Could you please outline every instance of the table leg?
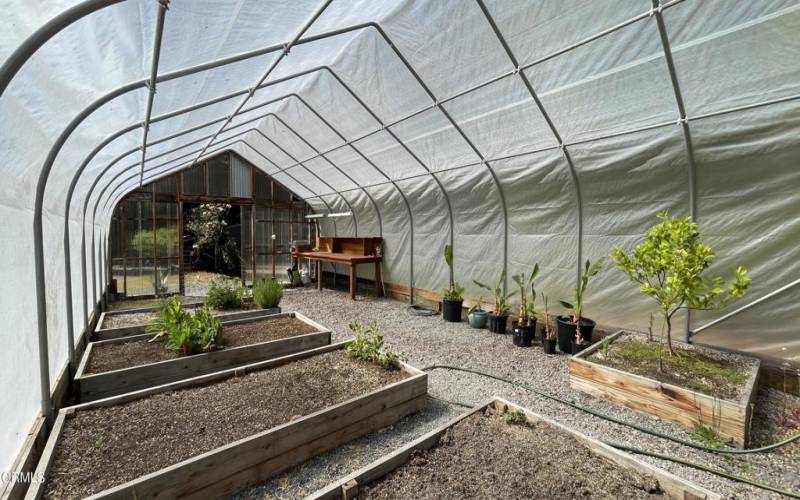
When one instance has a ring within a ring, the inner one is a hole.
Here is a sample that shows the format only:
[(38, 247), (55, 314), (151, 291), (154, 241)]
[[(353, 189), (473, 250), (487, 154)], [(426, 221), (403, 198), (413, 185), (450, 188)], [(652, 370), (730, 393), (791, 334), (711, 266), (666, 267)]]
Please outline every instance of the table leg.
[(382, 285), (381, 266), (381, 262), (375, 262), (375, 294), (376, 298), (380, 298), (382, 295)]
[(320, 292), (322, 289), (322, 281), (321, 264), (319, 260), (317, 260), (316, 263), (316, 271), (318, 283), (317, 287)]
[(353, 301), (355, 299), (356, 287), (356, 265), (352, 264), (350, 267), (350, 282), (349, 280), (350, 297)]

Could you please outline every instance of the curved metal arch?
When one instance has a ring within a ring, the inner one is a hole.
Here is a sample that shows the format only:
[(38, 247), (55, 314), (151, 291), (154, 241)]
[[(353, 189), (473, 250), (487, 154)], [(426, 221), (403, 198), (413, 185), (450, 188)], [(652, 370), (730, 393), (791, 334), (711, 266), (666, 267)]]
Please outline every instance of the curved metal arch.
[[(42, 218), (42, 198), (50, 169), (54, 160), (66, 140), (82, 121), (95, 110), (112, 99), (129, 91), (139, 88), (148, 81), (141, 80), (120, 87), (97, 100), (81, 112), (63, 131), (52, 147), (39, 176), (34, 217), (34, 236), (35, 266), (37, 293), (37, 314), (46, 315), (38, 310), (45, 310), (43, 249)], [(2, 77), (10, 80), (16, 72), (33, 53), (54, 34), (88, 12), (77, 16), (67, 16), (68, 21), (57, 24), (43, 26), (27, 39), (33, 41), (27, 49), (14, 51), (15, 65), (8, 72), (4, 65)], [(162, 81), (183, 76), (278, 50), (285, 45), (269, 47), (192, 67), (160, 76), (156, 81)], [(363, 28), (377, 25), (375, 22), (362, 24), (297, 40), (297, 44), (309, 42)], [(39, 344), (40, 358), (46, 361), (46, 354), (42, 357), (47, 345), (46, 322), (39, 320)], [(639, 20), (646, 16), (640, 15), (598, 34), (593, 37), (598, 38)], [(552, 58), (587, 42), (581, 41), (571, 46), (555, 52)], [(662, 6), (666, 9), (684, 0), (674, 0)], [(460, 93), (462, 95), (488, 84), (484, 83)], [(489, 80), (494, 81), (511, 75), (506, 74)], [(95, 10), (114, 3), (101, 4)], [(547, 57), (526, 66), (527, 67), (547, 59)], [(43, 408), (49, 416), (49, 408)], [(46, 378), (49, 384), (49, 373)], [(49, 407), (49, 394), (47, 398)]]
[(483, 0), (475, 0), (505, 52), (518, 74), (525, 87), (547, 124), (556, 141), (563, 152), (569, 171), (575, 193), (577, 209), (577, 250), (577, 267), (576, 286), (580, 282), (583, 268), (582, 264), (583, 238), (583, 199), (578, 174), (570, 154), (562, 138), (528, 78), (522, 69), (518, 60), (485, 4)]

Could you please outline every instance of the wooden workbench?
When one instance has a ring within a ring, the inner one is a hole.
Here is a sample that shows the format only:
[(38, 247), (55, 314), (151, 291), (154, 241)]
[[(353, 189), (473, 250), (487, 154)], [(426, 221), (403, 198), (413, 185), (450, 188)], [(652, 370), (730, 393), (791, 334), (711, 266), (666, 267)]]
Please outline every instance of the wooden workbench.
[(380, 298), (382, 289), (381, 265), (382, 259), (382, 238), (339, 238), (319, 237), (317, 244), (318, 251), (297, 252), (293, 255), (297, 258), (308, 259), (316, 262), (316, 270), (318, 285), (318, 289), (322, 290), (322, 283), (321, 262), (327, 262), (349, 266), (349, 290), (351, 299), (355, 299), (357, 272), (357, 265), (375, 263), (375, 296)]

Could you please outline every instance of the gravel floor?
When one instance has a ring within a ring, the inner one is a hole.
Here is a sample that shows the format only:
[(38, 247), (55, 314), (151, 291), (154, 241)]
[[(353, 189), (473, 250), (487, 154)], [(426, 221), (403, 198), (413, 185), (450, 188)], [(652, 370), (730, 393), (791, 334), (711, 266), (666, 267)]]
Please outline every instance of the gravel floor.
[[(567, 355), (544, 355), (539, 347), (524, 349), (513, 346), (510, 335), (503, 336), (472, 329), (465, 323), (445, 323), (438, 317), (413, 316), (404, 304), (387, 299), (376, 299), (360, 296), (353, 302), (344, 291), (287, 290), (281, 305), (284, 311), (298, 311), (331, 329), (334, 341), (351, 337), (347, 324), (355, 320), (365, 323), (377, 321), (388, 345), (405, 354), (412, 365), (422, 368), (435, 364), (445, 364), (481, 370), (520, 382), (617, 418), (685, 439), (692, 439), (687, 429), (572, 390), (568, 386)], [(591, 436), (682, 458), (794, 491), (800, 491), (800, 443), (796, 442), (775, 452), (764, 454), (736, 456), (717, 455), (695, 450), (609, 422), (535, 395), (523, 389), (484, 377), (437, 368), (429, 373), (429, 394), (449, 400), (476, 405), (494, 395), (502, 396)], [(397, 425), (393, 430), (364, 437), (351, 445), (318, 457), (261, 486), (240, 493), (238, 498), (296, 498), (351, 472), (446, 421), (464, 409), (454, 406), (444, 408), (437, 402), (424, 412)], [(782, 498), (781, 496), (674, 463), (643, 457), (647, 461), (730, 498)], [(793, 432), (775, 428), (775, 409), (789, 405), (800, 406), (800, 398), (788, 398), (776, 391), (763, 391), (759, 396), (753, 428), (755, 439), (770, 443)]]

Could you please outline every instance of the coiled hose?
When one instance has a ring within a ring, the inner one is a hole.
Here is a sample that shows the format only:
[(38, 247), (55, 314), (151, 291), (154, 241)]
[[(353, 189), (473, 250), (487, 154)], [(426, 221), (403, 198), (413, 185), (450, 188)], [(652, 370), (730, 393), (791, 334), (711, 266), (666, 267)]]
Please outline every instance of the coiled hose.
[[(534, 388), (528, 385), (489, 373), (467, 368), (448, 365), (435, 364), (421, 369), (426, 372), (438, 369), (450, 370), (474, 374), (503, 382), (513, 386), (519, 387), (544, 398), (554, 401), (605, 420), (657, 437), (699, 450), (719, 454), (726, 454), (743, 455), (767, 452), (787, 445), (800, 439), (800, 432), (781, 441), (762, 447), (744, 450), (725, 448), (712, 448), (666, 434), (618, 419)], [(800, 498), (800, 493), (785, 490), (739, 476), (688, 461), (675, 457), (653, 453), (624, 445), (603, 441), (607, 444), (618, 449), (673, 462), (698, 469), (730, 480), (739, 482), (794, 498)], [(460, 402), (449, 401), (438, 397), (433, 397), (437, 400), (466, 407), (471, 406)]]

